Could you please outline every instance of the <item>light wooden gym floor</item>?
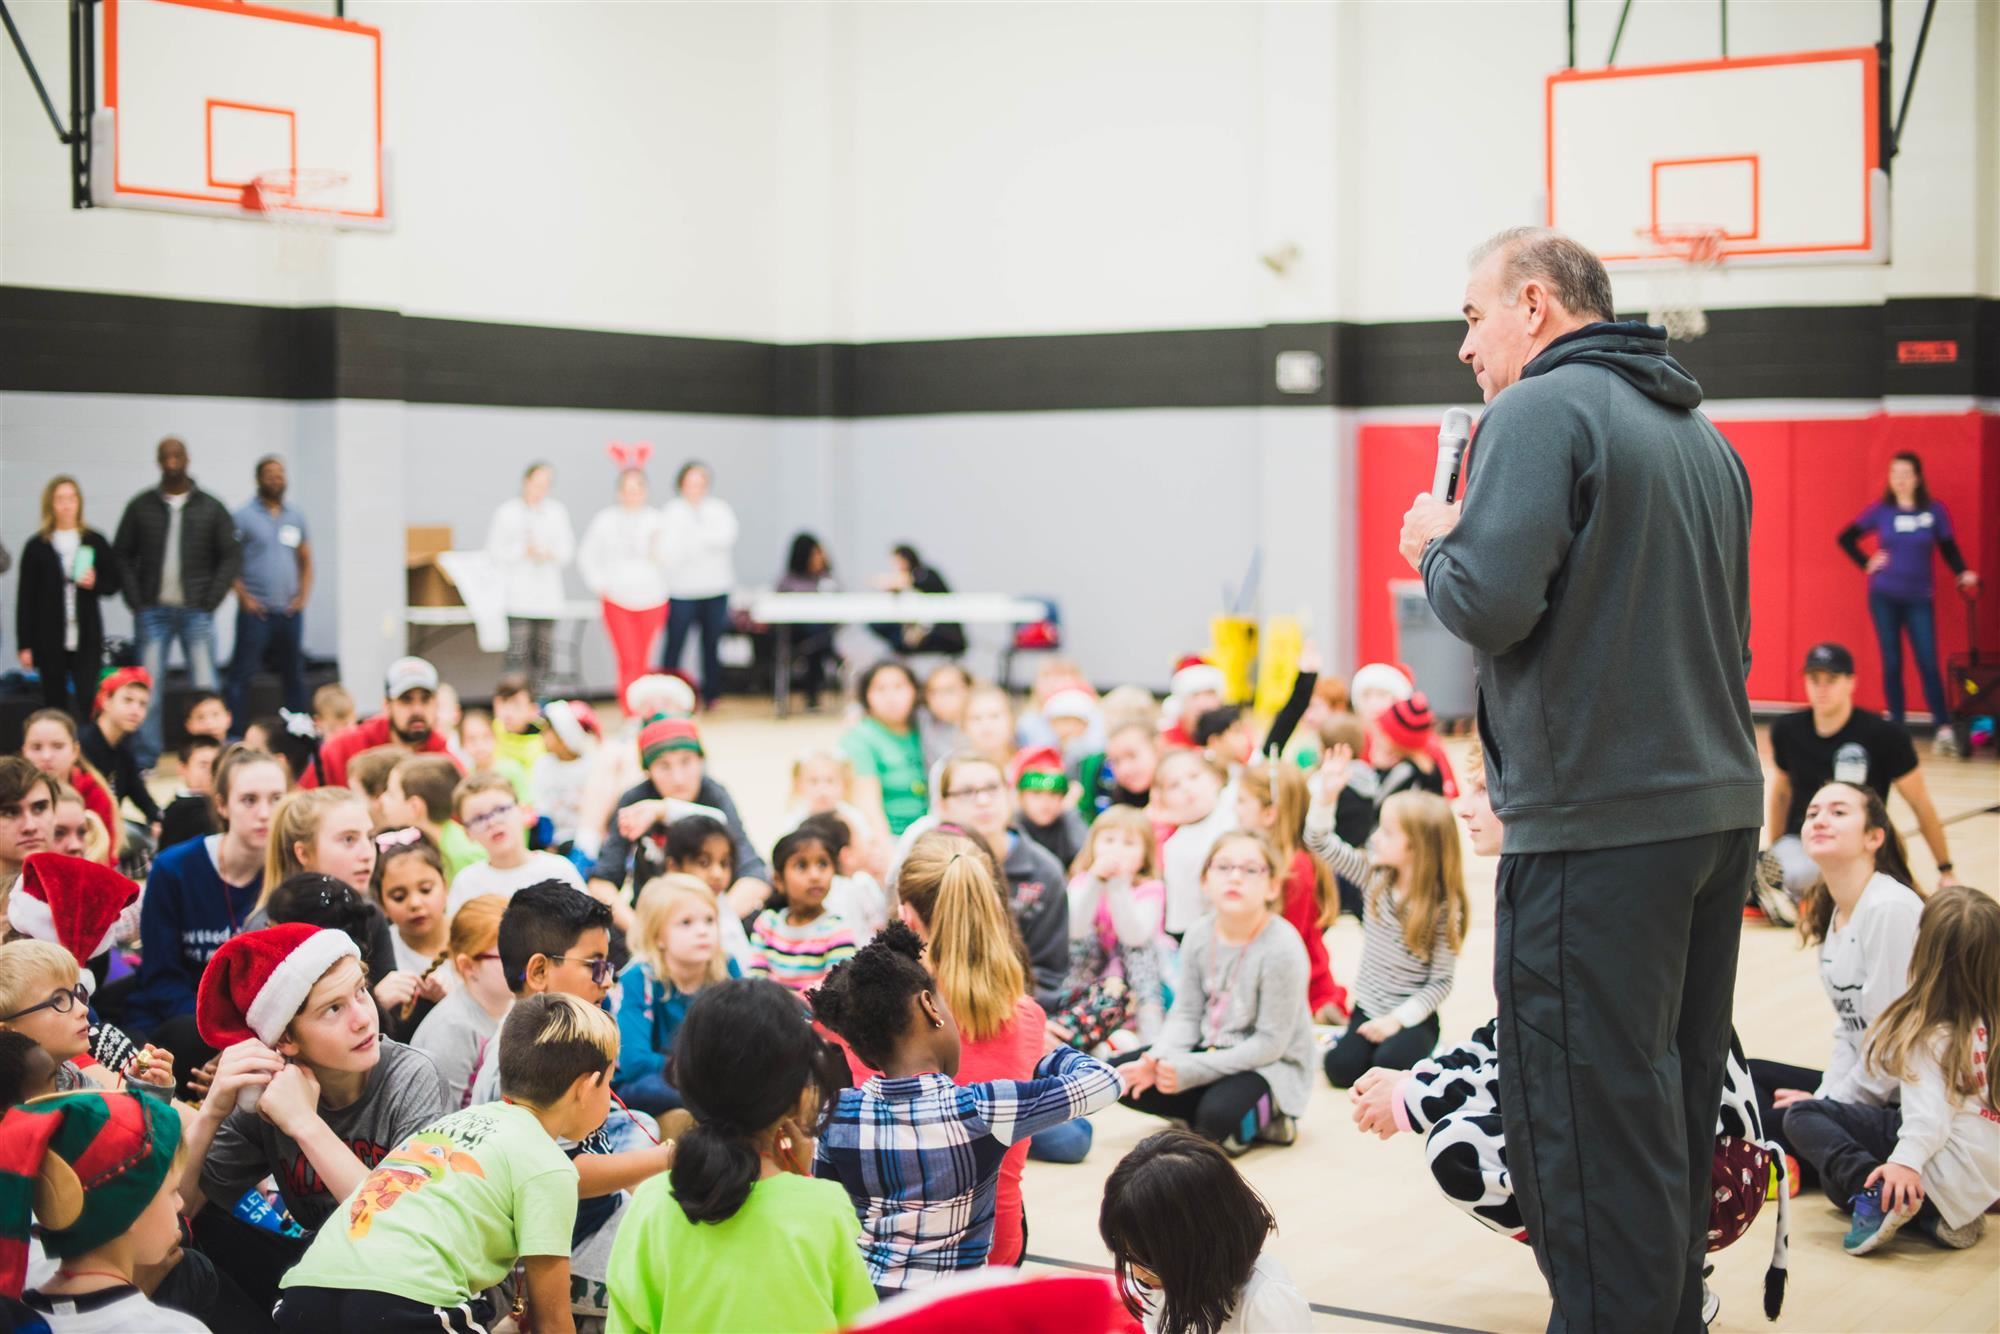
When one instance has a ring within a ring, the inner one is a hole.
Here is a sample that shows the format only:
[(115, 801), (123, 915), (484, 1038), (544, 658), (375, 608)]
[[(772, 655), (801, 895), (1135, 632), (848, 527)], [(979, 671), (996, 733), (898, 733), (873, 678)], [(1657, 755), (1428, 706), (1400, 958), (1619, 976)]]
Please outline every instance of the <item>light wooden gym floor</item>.
[[(1381, 1142), (1352, 1128), (1346, 1094), (1321, 1085), (1292, 1148), (1260, 1147), (1238, 1161), (1242, 1171), (1264, 1195), (1279, 1221), (1278, 1254), (1320, 1314), (1318, 1329), (1541, 1330), (1549, 1312), (1546, 1293), (1528, 1248), (1492, 1233), (1447, 1203), (1432, 1185), (1414, 1135)], [(1839, 1249), (1846, 1222), (1821, 1196), (1808, 1192), (1792, 1202), (1791, 1279), (1779, 1328), (1799, 1331), (2000, 1330), (2000, 1226), (1967, 1252), (1944, 1252), (1913, 1236), (1868, 1259), (1847, 1258)], [(1746, 923), (1736, 999), (1736, 1025), (1749, 1054), (1809, 1066), (1825, 1064), (1832, 1015), (1816, 977), (1815, 956), (1790, 931)], [(752, 836), (768, 843), (778, 832), (791, 760), (804, 749), (832, 744), (842, 727), (832, 713), (775, 720), (767, 704), (735, 701), (702, 721), (712, 773), (731, 789)], [(1115, 1107), (1097, 1114), (1095, 1147), (1080, 1166), (1029, 1163), (1025, 1183), (1030, 1255), (1068, 1264), (1102, 1266), (1108, 1261), (1095, 1229), (1103, 1179), (1128, 1149), (1164, 1123)], [(1444, 1042), (1457, 1042), (1496, 1012), (1491, 983), (1494, 864), (1467, 851), (1474, 922), (1443, 1017)], [(1767, 1329), (1760, 1303), (1776, 1210), (1768, 1204), (1749, 1235), (1714, 1257), (1721, 1330)], [(1924, 763), (1925, 773), (1944, 820), (2000, 804), (2000, 768), (1990, 760)], [(2000, 815), (1986, 812), (1948, 826), (1959, 875), (1990, 892), (2000, 889)], [(1344, 918), (1330, 936), (1336, 977), (1352, 979), (1359, 956), (1360, 928)], [(1935, 876), (1927, 848), (1912, 840), (1912, 864), (1927, 884)], [(1893, 807), (1899, 829), (1914, 830), (1909, 810), (1897, 798)]]

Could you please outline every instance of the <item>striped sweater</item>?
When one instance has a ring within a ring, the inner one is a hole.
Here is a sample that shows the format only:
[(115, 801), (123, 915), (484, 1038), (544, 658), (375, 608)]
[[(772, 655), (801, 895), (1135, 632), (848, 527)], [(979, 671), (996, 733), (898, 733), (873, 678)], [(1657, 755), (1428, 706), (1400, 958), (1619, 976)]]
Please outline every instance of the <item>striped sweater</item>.
[(769, 908), (758, 914), (751, 927), (751, 973), (764, 975), (799, 993), (818, 987), (834, 966), (853, 956), (857, 950), (854, 931), (839, 917), (827, 911), (802, 926), (790, 923), (787, 909)]
[[(1355, 1007), (1372, 1017), (1391, 1016), (1407, 1030), (1434, 1015), (1453, 987), (1457, 953), (1449, 939), (1447, 920), (1441, 914), (1429, 961), (1417, 958), (1405, 943), (1399, 909), (1392, 894), (1367, 893), (1364, 917), (1364, 943), (1360, 966), (1351, 993)], [(1314, 805), (1308, 813), (1304, 844), (1338, 875), (1366, 887), (1376, 867), (1367, 853), (1340, 839), (1333, 831), (1334, 807)]]

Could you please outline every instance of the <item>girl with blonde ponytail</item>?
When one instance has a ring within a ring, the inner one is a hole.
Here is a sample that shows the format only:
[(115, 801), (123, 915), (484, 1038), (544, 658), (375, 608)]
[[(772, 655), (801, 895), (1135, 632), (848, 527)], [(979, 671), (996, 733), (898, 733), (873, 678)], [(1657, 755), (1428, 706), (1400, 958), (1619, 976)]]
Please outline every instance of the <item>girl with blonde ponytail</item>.
[[(989, 846), (957, 831), (936, 830), (919, 837), (902, 864), (896, 883), (900, 918), (927, 943), (925, 961), (961, 1032), (961, 1057), (952, 1082), (964, 1086), (996, 1081), (1033, 1079), (1044, 1047), (1047, 1015), (1029, 993), (1026, 949), (1003, 896), (1004, 885)], [(1029, 1147), (1025, 1139), (1008, 1147), (998, 1178), (990, 1265), (1017, 1265), (1025, 1246), (1022, 1174)]]

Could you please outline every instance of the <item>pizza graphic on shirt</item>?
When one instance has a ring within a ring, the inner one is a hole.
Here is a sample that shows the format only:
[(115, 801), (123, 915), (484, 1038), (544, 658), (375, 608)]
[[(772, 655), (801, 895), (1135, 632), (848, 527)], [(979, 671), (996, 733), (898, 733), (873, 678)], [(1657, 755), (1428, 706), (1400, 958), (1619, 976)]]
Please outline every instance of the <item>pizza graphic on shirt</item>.
[(397, 1200), (452, 1172), (465, 1172), (483, 1178), (484, 1172), (475, 1157), (457, 1150), (449, 1136), (420, 1131), (382, 1160), (355, 1194), (349, 1209), (351, 1239), (365, 1238), (377, 1213), (391, 1208)]

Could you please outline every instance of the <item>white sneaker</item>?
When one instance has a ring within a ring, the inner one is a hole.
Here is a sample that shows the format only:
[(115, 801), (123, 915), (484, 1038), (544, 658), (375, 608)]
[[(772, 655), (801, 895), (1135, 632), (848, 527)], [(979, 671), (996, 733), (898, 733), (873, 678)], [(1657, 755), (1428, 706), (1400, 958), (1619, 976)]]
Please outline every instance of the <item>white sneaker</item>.
[(1969, 1223), (1955, 1228), (1945, 1223), (1940, 1216), (1926, 1232), (1940, 1246), (1951, 1249), (1968, 1249), (1979, 1241), (1985, 1230), (1985, 1215), (1975, 1215)]
[(1933, 739), (1933, 754), (1935, 758), (1962, 758), (1965, 752), (1957, 740), (1953, 727), (1947, 725), (1936, 728)]
[(1702, 1318), (1704, 1329), (1712, 1327), (1719, 1314), (1720, 1304), (1719, 1294), (1704, 1280), (1703, 1285)]

